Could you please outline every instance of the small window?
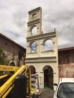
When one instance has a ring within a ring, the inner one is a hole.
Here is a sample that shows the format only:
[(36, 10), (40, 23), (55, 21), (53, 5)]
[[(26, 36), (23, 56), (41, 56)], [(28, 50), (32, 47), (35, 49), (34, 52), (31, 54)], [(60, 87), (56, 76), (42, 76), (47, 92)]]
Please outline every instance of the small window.
[(36, 13), (32, 14), (32, 17), (35, 18), (36, 17)]

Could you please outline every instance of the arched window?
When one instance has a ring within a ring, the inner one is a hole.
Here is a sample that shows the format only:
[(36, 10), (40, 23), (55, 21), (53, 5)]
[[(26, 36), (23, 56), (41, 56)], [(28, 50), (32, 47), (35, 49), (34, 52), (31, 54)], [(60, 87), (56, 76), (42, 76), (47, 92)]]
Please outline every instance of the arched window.
[(44, 44), (44, 50), (46, 51), (54, 49), (53, 48), (53, 44), (52, 40), (48, 39), (50, 40), (46, 40)]
[(32, 35), (36, 35), (37, 33), (37, 27), (33, 27), (32, 31)]
[(37, 43), (35, 42), (34, 41), (31, 45), (31, 52), (36, 52), (37, 50)]

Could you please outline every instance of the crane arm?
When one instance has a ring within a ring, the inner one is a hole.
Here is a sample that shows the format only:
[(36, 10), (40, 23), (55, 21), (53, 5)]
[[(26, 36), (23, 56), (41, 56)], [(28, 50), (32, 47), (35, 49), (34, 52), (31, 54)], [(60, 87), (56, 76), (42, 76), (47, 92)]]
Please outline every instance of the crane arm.
[[(16, 76), (21, 75), (26, 70), (26, 66), (23, 66), (17, 70), (0, 88), (0, 96), (1, 98), (6, 98), (5, 96), (7, 96), (7, 94), (9, 93), (9, 90), (11, 91), (12, 89), (14, 87), (12, 86), (14, 84), (14, 80), (15, 80)], [(15, 68), (12, 68), (11, 66), (10, 67), (8, 67), (8, 69), (7, 69), (7, 66), (5, 70), (5, 66), (3, 66), (4, 71), (7, 71), (8, 70), (9, 71), (11, 70), (12, 72), (13, 70), (15, 71), (14, 69), (15, 69)], [(11, 67), (11, 69), (10, 70), (9, 69)], [(2, 68), (1, 66), (0, 68)], [(17, 69), (17, 68), (16, 68)], [(2, 69), (1, 69), (2, 70)], [(6, 70), (7, 69), (7, 70)], [(7, 93), (7, 94), (6, 93)]]
[(15, 72), (20, 68), (16, 66), (12, 66), (0, 65), (0, 71), (13, 71)]

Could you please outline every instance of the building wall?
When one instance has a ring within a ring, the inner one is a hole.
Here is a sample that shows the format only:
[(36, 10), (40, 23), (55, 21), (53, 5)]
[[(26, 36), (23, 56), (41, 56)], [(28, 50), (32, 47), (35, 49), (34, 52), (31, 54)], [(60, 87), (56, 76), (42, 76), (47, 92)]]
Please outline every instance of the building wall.
[(0, 37), (0, 46), (6, 54), (7, 56), (7, 60), (10, 62), (12, 59), (14, 54), (14, 60), (13, 60), (16, 66), (17, 64), (18, 66), (18, 61), (20, 65), (25, 64), (25, 58), (26, 50), (23, 48), (17, 45), (16, 45), (15, 41), (14, 43), (11, 41), (1, 36)]
[(59, 77), (74, 77), (74, 49), (72, 49), (70, 50), (59, 51), (58, 53), (59, 63)]

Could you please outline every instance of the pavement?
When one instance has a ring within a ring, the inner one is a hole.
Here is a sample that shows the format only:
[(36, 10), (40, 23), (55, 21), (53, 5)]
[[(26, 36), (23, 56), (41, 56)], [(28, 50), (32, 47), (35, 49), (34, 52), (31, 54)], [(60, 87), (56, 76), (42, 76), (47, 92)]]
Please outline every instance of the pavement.
[[(54, 91), (48, 88), (43, 88), (45, 89), (41, 89), (39, 95), (38, 93), (38, 97), (33, 97), (36, 98), (53, 98), (54, 92)], [(32, 98), (31, 96), (30, 98)]]
[(54, 91), (47, 89), (43, 89), (42, 93), (40, 94), (38, 98), (53, 98), (54, 92)]

